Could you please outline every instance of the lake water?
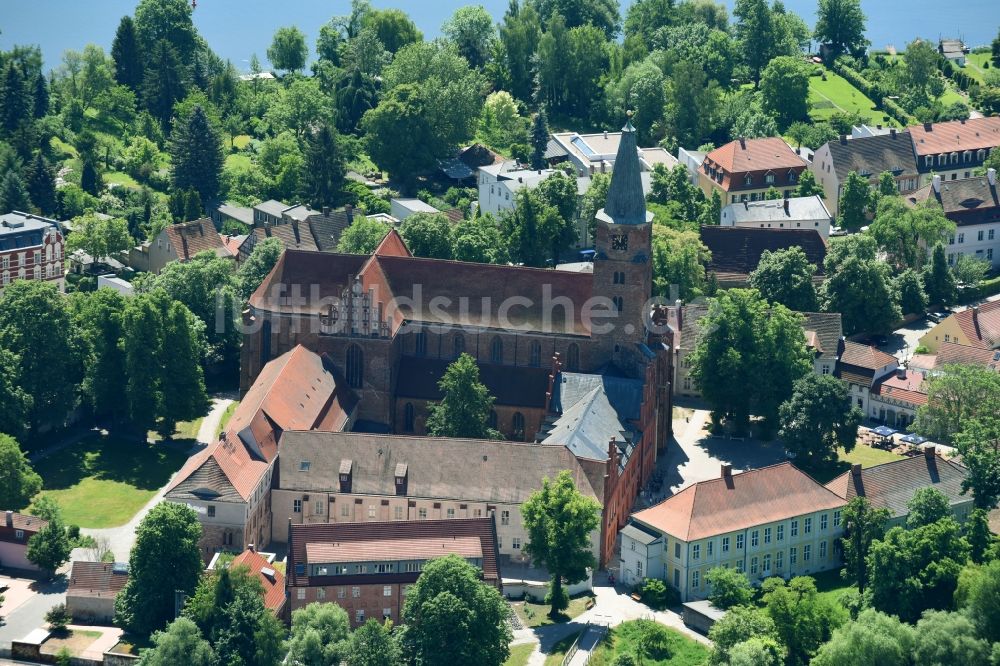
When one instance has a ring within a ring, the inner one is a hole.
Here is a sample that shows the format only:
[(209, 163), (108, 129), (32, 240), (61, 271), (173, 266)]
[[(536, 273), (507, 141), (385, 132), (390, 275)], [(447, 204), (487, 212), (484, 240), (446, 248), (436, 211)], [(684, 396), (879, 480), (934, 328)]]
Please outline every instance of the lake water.
[[(295, 24), (306, 33), (312, 50), (320, 26), (332, 16), (347, 13), (350, 0), (199, 0), (194, 16), (198, 29), (217, 53), (244, 70), (252, 52), (263, 60), (275, 28)], [(0, 0), (0, 48), (8, 49), (14, 43), (33, 43), (42, 46), (47, 68), (57, 65), (65, 49), (80, 49), (90, 41), (109, 48), (120, 17), (133, 11), (137, 0)], [(942, 36), (960, 36), (971, 46), (987, 44), (996, 36), (1000, 20), (1000, 0), (962, 0), (954, 4), (937, 0), (862, 0), (867, 17), (868, 37), (876, 49), (891, 44), (900, 48), (917, 36), (936, 39)], [(374, 0), (375, 7), (400, 7), (409, 13), (428, 38), (438, 36), (441, 25), (457, 8), (471, 2), (460, 0), (438, 0), (415, 2), (399, 0)], [(811, 25), (815, 19), (816, 0), (785, 0), (786, 8), (799, 14)], [(499, 20), (508, 6), (508, 0), (482, 0), (482, 4)], [(631, 0), (622, 0), (623, 14)], [(734, 0), (725, 2), (731, 7)]]

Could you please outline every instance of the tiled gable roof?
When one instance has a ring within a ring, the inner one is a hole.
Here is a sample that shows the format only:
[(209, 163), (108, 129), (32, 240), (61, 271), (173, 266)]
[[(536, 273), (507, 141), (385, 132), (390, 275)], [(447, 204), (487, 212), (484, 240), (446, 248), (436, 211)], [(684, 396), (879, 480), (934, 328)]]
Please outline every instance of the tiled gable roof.
[[(35, 516), (13, 512), (9, 512), (4, 511), (0, 518), (0, 541), (16, 543), (24, 545), (35, 534), (45, 527), (49, 522)], [(24, 535), (21, 539), (17, 539), (16, 534), (18, 530), (23, 531)], [(9, 517), (11, 524), (6, 524)]]
[(128, 579), (128, 564), (97, 562), (75, 561), (72, 565), (69, 582), (66, 595), (70, 597), (114, 598), (125, 585)]
[[(539, 367), (479, 363), (480, 380), (496, 399), (496, 404), (501, 405), (544, 408), (550, 370)], [(437, 401), (443, 397), (438, 384), (452, 360), (405, 356), (400, 359), (396, 395), (400, 398), (410, 398)]]
[(1000, 348), (1000, 301), (988, 301), (978, 306), (968, 308), (952, 315), (969, 341), (971, 345), (989, 349)]
[(318, 249), (323, 252), (335, 252), (341, 236), (357, 216), (364, 216), (364, 211), (359, 209), (345, 209), (331, 210), (327, 215), (314, 213), (308, 217), (308, 225)]
[(912, 140), (913, 150), (917, 156), (931, 155), (956, 151), (975, 150), (1000, 146), (1000, 117), (985, 117), (980, 118), (929, 124), (929, 129), (923, 125), (915, 125), (908, 128)]
[(843, 334), (841, 313), (799, 313), (804, 317), (803, 328), (807, 333), (811, 332), (815, 333), (816, 343), (813, 347), (818, 354), (818, 358), (825, 360), (835, 360), (837, 356), (838, 344)]
[(785, 462), (771, 466), (697, 483), (656, 505), (632, 515), (635, 519), (660, 531), (687, 542), (782, 520), (809, 513), (840, 508), (846, 504), (844, 500), (789, 463)]
[(725, 227), (712, 225), (700, 227), (700, 238), (712, 254), (707, 270), (715, 273), (720, 280), (745, 280), (757, 267), (765, 251), (775, 251), (798, 247), (802, 249), (810, 262), (816, 266), (816, 275), (821, 276), (824, 272), (823, 266), (827, 250), (827, 244), (816, 229), (785, 229), (742, 227)]
[(259, 580), (263, 588), (263, 598), (264, 604), (272, 613), (279, 614), (286, 601), (285, 594), (285, 576), (274, 568), (263, 556), (252, 550), (246, 550), (230, 562), (230, 570), (243, 566), (248, 568), (251, 575)]
[(923, 374), (915, 371), (905, 370), (905, 376), (900, 377), (898, 373), (892, 373), (879, 379), (872, 388), (872, 394), (885, 398), (905, 402), (915, 406), (926, 405), (928, 398)]
[(877, 178), (885, 170), (896, 176), (903, 174), (917, 174), (917, 167), (910, 136), (905, 130), (892, 134), (887, 134), (854, 138), (842, 142), (838, 140), (830, 141), (827, 145), (830, 153), (832, 165), (839, 181), (843, 183), (851, 172), (857, 172), (869, 178)]
[(881, 351), (873, 346), (861, 344), (844, 339), (841, 343), (840, 356), (841, 362), (850, 365), (871, 370), (878, 370), (888, 365), (898, 364), (896, 357)]
[[(449, 499), (519, 504), (540, 487), (543, 477), (553, 478), (563, 469), (570, 471), (581, 492), (600, 501), (604, 491), (596, 492), (577, 460), (566, 447), (498, 441), (314, 431), (308, 432), (292, 431), (284, 434), (278, 462), (280, 485), (284, 490), (327, 491), (338, 489), (342, 461), (350, 461), (353, 494), (396, 496), (395, 471), (398, 463), (406, 463), (408, 472), (407, 495), (411, 497)], [(308, 470), (301, 470), (301, 461), (309, 461)]]
[(945, 494), (951, 504), (967, 502), (973, 495), (961, 495), (961, 483), (965, 476), (964, 468), (939, 456), (920, 455), (861, 469), (859, 474), (853, 469), (837, 477), (827, 484), (827, 488), (846, 500), (863, 495), (877, 508), (888, 508), (894, 518), (908, 514), (907, 504), (918, 489), (932, 487)]
[(297, 222), (292, 222), (287, 224), (269, 225), (254, 228), (253, 232), (256, 237), (258, 243), (268, 238), (278, 239), (286, 249), (302, 250), (315, 252), (319, 249), (308, 225)]
[(214, 224), (210, 218), (203, 218), (198, 220), (167, 226), (164, 230), (180, 261), (188, 261), (200, 252), (209, 251), (221, 256), (232, 256), (222, 238), (215, 228)]
[(737, 173), (806, 166), (805, 162), (788, 145), (783, 139), (776, 137), (767, 137), (732, 141), (708, 153), (705, 159), (732, 173)]
[[(946, 365), (953, 364), (978, 365), (1000, 372), (1000, 350), (989, 349), (950, 342), (941, 342), (939, 346), (933, 367), (940, 368)], [(913, 366), (911, 357), (911, 368)]]
[[(313, 561), (309, 558), (310, 547), (321, 545), (348, 545), (355, 549), (363, 548), (377, 561), (406, 559), (408, 555), (412, 556), (414, 543), (432, 540), (443, 547), (438, 549), (443, 557), (451, 552), (446, 543), (454, 538), (458, 546), (454, 552), (468, 557), (469, 539), (476, 540), (479, 545), (476, 557), (481, 553), (483, 581), (497, 586), (502, 576), (499, 566), (499, 553), (493, 517), (482, 518), (384, 522), (339, 523), (290, 525), (288, 568), (288, 580), (290, 586), (347, 584), (388, 580), (377, 574), (350, 576), (310, 576), (310, 564), (326, 564), (331, 562), (325, 560)], [(407, 580), (407, 574), (390, 574), (402, 582), (413, 582), (420, 574), (414, 571)], [(317, 556), (327, 556), (323, 549), (313, 550)], [(427, 554), (421, 549), (421, 559)]]
[[(269, 275), (249, 300), (249, 304), (255, 308), (279, 313), (284, 308), (293, 308), (298, 312), (315, 314), (325, 310), (324, 305), (330, 303), (331, 299), (338, 299), (352, 277), (358, 273), (369, 257), (362, 255), (334, 254), (287, 250), (281, 256)], [(281, 289), (281, 285), (307, 285), (315, 287), (317, 301), (311, 300), (312, 292), (304, 291), (301, 299), (293, 300)]]
[(987, 177), (981, 176), (963, 179), (942, 181), (940, 191), (935, 191), (932, 183), (921, 188), (906, 198), (908, 203), (913, 204), (932, 199), (942, 206), (946, 216), (960, 226), (989, 223), (1000, 220), (1000, 193), (997, 186), (989, 184)]

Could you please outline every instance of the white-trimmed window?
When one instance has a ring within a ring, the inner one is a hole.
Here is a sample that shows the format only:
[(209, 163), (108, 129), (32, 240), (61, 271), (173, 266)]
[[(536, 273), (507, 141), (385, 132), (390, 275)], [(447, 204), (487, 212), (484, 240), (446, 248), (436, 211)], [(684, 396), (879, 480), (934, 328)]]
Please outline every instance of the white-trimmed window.
[(692, 588), (697, 590), (700, 586), (700, 571), (696, 571), (692, 573)]
[(744, 534), (736, 534), (736, 550), (742, 550), (744, 546)]
[(798, 535), (798, 520), (792, 520), (790, 528), (790, 537), (795, 539)]
[(297, 599), (300, 600), (304, 600), (306, 597), (306, 592), (305, 588), (298, 588), (297, 591)]
[(355, 616), (356, 623), (360, 624), (364, 622), (365, 618), (365, 611), (362, 609), (357, 609), (356, 612), (356, 618)]
[(392, 586), (390, 585), (384, 585), (383, 588), (383, 595), (384, 597), (388, 597), (392, 596)]
[(771, 542), (772, 530), (769, 526), (764, 529), (764, 544), (770, 544)]
[(833, 513), (833, 525), (836, 529), (836, 527), (840, 526), (842, 513), (839, 509)]
[(789, 550), (789, 565), (794, 566), (797, 561), (797, 548), (792, 546)]
[(803, 546), (803, 561), (808, 563), (811, 559), (811, 545), (807, 544)]
[(812, 530), (812, 518), (807, 516), (804, 520), (803, 530), (804, 534), (810, 534)]
[(692, 547), (692, 559), (696, 560), (700, 559), (700, 555), (701, 549), (700, 544), (694, 544)]
[(326, 592), (325, 588), (317, 588), (316, 593), (316, 599), (318, 600), (322, 600), (326, 598)]
[(293, 513), (302, 513), (302, 499), (293, 499)]
[(730, 537), (727, 536), (722, 538), (722, 552), (725, 553), (729, 552), (730, 541)]
[(820, 559), (825, 559), (827, 556), (827, 541), (820, 541), (819, 548), (819, 555)]
[(764, 554), (763, 559), (762, 574), (766, 575), (770, 574), (771, 570), (771, 554)]
[(359, 598), (360, 596), (360, 587), (356, 586), (352, 586), (352, 598)]
[(517, 550), (521, 549), (521, 539), (518, 537), (513, 537), (512, 540), (512, 549)]
[(776, 541), (783, 541), (784, 537), (784, 524), (778, 524), (776, 531)]
[(779, 571), (783, 569), (783, 556), (784, 552), (779, 550), (775, 554), (775, 568)]
[(758, 571), (759, 563), (758, 557), (751, 557), (750, 571), (751, 575), (756, 575)]
[(820, 531), (824, 531), (828, 529), (828, 515), (829, 514), (825, 513), (820, 515)]
[(756, 549), (759, 545), (759, 531), (754, 529), (751, 533), (751, 547)]

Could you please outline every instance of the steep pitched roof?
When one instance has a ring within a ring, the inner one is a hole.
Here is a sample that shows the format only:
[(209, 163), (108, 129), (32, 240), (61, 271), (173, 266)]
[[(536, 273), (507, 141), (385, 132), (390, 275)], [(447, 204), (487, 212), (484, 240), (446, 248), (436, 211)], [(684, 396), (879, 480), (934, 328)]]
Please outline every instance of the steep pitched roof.
[(907, 504), (918, 489), (931, 486), (943, 493), (952, 505), (969, 501), (973, 495), (961, 495), (961, 485), (966, 473), (964, 468), (939, 456), (920, 455), (861, 469), (858, 475), (853, 469), (835, 478), (826, 485), (829, 490), (846, 500), (863, 495), (877, 508), (888, 508), (894, 518), (908, 514)]
[[(480, 380), (496, 399), (496, 404), (503, 405), (542, 408), (545, 404), (545, 395), (548, 390), (549, 370), (542, 368), (483, 363), (479, 365)], [(405, 356), (400, 359), (396, 395), (401, 398), (410, 398), (437, 401), (444, 396), (437, 385), (452, 361), (445, 359)]]
[(764, 251), (776, 251), (798, 246), (804, 251), (810, 263), (815, 264), (817, 277), (824, 274), (823, 265), (827, 250), (826, 242), (816, 229), (785, 229), (742, 227), (725, 227), (712, 225), (700, 227), (700, 238), (712, 254), (707, 270), (715, 272), (720, 281), (744, 280), (756, 269)]
[(254, 228), (253, 232), (259, 242), (269, 238), (277, 238), (286, 249), (291, 249), (317, 252), (319, 248), (308, 226), (297, 221), (286, 224), (270, 225)]
[[(22, 544), (26, 544), (28, 539), (46, 526), (48, 522), (35, 516), (10, 511), (4, 513), (0, 527), (0, 541), (4, 541)], [(22, 539), (16, 539), (16, 530), (24, 531), (24, 535)], [(6, 524), (8, 519), (11, 525)]]
[(905, 375), (901, 377), (898, 373), (892, 373), (879, 379), (872, 388), (872, 394), (882, 396), (883, 398), (901, 401), (916, 406), (926, 405), (928, 398), (923, 374), (916, 371), (905, 370)]
[(622, 425), (601, 386), (597, 386), (565, 409), (548, 428), (540, 444), (566, 446), (576, 457), (599, 461), (608, 460), (610, 443), (613, 439), (618, 444), (622, 468), (630, 453), (635, 439), (630, 429)]
[(949, 342), (941, 342), (939, 346), (933, 367), (940, 368), (949, 364), (977, 365), (1000, 372), (1000, 350), (995, 350)]
[(911, 174), (917, 173), (917, 166), (909, 133), (905, 131), (850, 139), (845, 141), (835, 140), (827, 143), (833, 168), (839, 181), (843, 182), (852, 171), (869, 178), (876, 178), (885, 170), (896, 176), (906, 173)]
[(660, 531), (688, 542), (814, 512), (840, 508), (845, 504), (844, 500), (786, 461), (775, 465), (694, 484), (660, 503), (632, 515), (635, 519)]
[[(370, 581), (377, 576), (371, 574), (355, 576), (321, 576), (311, 575), (309, 564), (328, 564), (341, 562), (337, 551), (363, 552), (374, 561), (392, 561), (410, 559), (431, 559), (432, 552), (438, 556), (454, 552), (464, 557), (482, 558), (482, 572), (484, 581), (496, 585), (501, 579), (498, 548), (493, 517), (481, 518), (384, 522), (337, 523), (290, 525), (288, 578), (290, 586), (345, 584)], [(417, 579), (419, 572), (387, 574), (403, 582)]]
[(208, 251), (213, 252), (219, 256), (228, 257), (232, 255), (220, 235), (215, 229), (214, 224), (209, 217), (168, 226), (164, 230), (180, 261), (188, 261), (200, 252)]
[(128, 579), (128, 565), (124, 563), (115, 563), (76, 561), (72, 564), (69, 582), (66, 595), (70, 597), (114, 598), (125, 585)]
[(869, 370), (879, 370), (888, 365), (898, 364), (896, 357), (881, 351), (874, 346), (866, 345), (847, 340), (842, 340), (840, 348), (840, 362)]
[(967, 309), (950, 315), (962, 330), (972, 346), (984, 349), (992, 349), (1000, 347), (1000, 301), (988, 301), (976, 307)]
[(607, 199), (603, 212), (614, 224), (635, 225), (649, 222), (652, 216), (647, 212), (640, 174), (641, 169), (636, 138), (636, 131), (629, 120), (622, 131)]
[[(269, 275), (248, 301), (253, 308), (275, 312), (291, 308), (300, 313), (318, 314), (332, 299), (339, 299), (343, 290), (368, 260), (368, 256), (286, 250), (281, 256)], [(308, 286), (315, 289), (315, 294), (304, 289), (300, 298), (293, 299), (283, 287), (292, 285)]]
[(307, 222), (318, 249), (323, 252), (335, 252), (341, 236), (354, 220), (355, 216), (364, 216), (364, 210), (343, 208), (331, 211), (327, 214), (315, 213), (309, 216)]
[[(294, 431), (285, 433), (278, 462), (280, 487), (287, 490), (320, 491), (338, 489), (341, 461), (351, 461), (352, 492), (358, 494), (395, 496), (395, 471), (398, 463), (406, 463), (408, 472), (407, 493), (409, 497), (452, 499), (514, 504), (520, 503), (541, 486), (543, 477), (553, 478), (562, 470), (569, 470), (581, 492), (600, 501), (604, 491), (597, 493), (576, 458), (564, 447), (498, 441), (314, 431), (308, 432)], [(301, 461), (310, 461), (307, 471), (301, 471)]]
[(913, 150), (917, 156), (921, 156), (1000, 146), (1000, 117), (984, 117), (973, 119), (935, 123), (928, 125), (915, 125), (908, 128), (912, 140)]
[(641, 380), (619, 377), (609, 374), (596, 374), (569, 372), (565, 371), (560, 373), (554, 386), (553, 407), (559, 413), (576, 404), (595, 388), (602, 388), (610, 404), (621, 419), (636, 421), (640, 420), (644, 385)]
[(807, 165), (783, 139), (776, 137), (734, 140), (708, 153), (705, 158), (730, 174), (805, 167)]
[(408, 257), (413, 256), (406, 245), (403, 239), (395, 229), (390, 229), (386, 235), (378, 245), (372, 254), (375, 256)]
[(941, 205), (947, 217), (955, 222), (959, 226), (988, 223), (1000, 220), (1000, 194), (996, 185), (990, 185), (986, 176), (955, 180), (942, 181), (940, 191), (935, 191), (932, 182), (906, 198), (911, 205), (931, 198)]
[(252, 550), (246, 550), (230, 562), (230, 570), (243, 566), (247, 567), (252, 575), (259, 580), (263, 588), (263, 596), (264, 606), (277, 616), (285, 604), (285, 576), (263, 557), (259, 553)]
[(839, 341), (843, 334), (841, 313), (800, 313), (805, 319), (802, 325), (808, 336), (809, 331), (815, 333), (816, 344), (811, 345), (818, 353), (818, 358), (825, 360), (835, 360), (837, 357)]

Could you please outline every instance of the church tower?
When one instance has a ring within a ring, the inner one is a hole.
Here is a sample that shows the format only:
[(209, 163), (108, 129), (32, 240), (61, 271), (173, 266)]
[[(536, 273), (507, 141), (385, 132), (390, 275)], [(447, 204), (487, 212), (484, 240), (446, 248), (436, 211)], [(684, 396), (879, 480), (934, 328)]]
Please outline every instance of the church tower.
[(614, 360), (624, 371), (634, 370), (639, 351), (638, 344), (646, 342), (646, 306), (652, 294), (651, 236), (653, 215), (647, 211), (640, 174), (641, 170), (635, 130), (629, 119), (623, 129), (614, 167), (606, 206), (597, 213), (593, 295), (608, 297), (617, 311), (617, 316), (594, 324), (613, 322), (615, 328), (608, 333), (596, 334), (607, 358)]

